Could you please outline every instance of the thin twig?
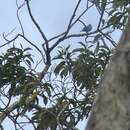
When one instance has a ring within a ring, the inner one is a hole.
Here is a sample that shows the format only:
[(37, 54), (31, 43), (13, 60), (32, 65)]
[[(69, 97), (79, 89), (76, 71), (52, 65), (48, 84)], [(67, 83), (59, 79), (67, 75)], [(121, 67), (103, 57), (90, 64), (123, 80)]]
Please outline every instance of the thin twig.
[(9, 35), (13, 33), (16, 28), (16, 27), (13, 29), (5, 35), (5, 33), (4, 31), (2, 35), (4, 39), (4, 40), (8, 42), (9, 40), (7, 38)]
[(29, 3), (29, 1), (27, 0), (25, 0), (27, 4), (27, 8), (31, 19), (34, 24), (40, 33), (42, 37), (45, 41), (45, 43), (48, 43), (48, 41), (45, 35), (41, 29), (39, 25), (34, 18), (32, 14), (31, 9)]
[(20, 25), (21, 31), (22, 31), (22, 35), (24, 35), (24, 31), (22, 23), (20, 19), (19, 12), (21, 8), (25, 5), (25, 1), (22, 5), (19, 6), (18, 4), (18, 0), (16, 0), (17, 11), (16, 15), (17, 13), (17, 18)]
[(76, 12), (80, 4), (81, 0), (79, 0), (74, 10), (69, 22), (67, 29), (62, 37), (58, 39), (58, 40), (50, 49), (51, 52), (57, 45), (63, 41), (69, 32), (70, 28), (71, 28), (72, 22), (76, 14)]
[(76, 12), (81, 2), (81, 0), (79, 0), (76, 6), (72, 15), (70, 19), (66, 33), (66, 35), (67, 35), (69, 31), (73, 20), (76, 15)]
[(104, 3), (104, 5), (102, 9), (101, 15), (99, 21), (97, 28), (97, 30), (98, 30), (101, 24), (103, 16), (105, 11), (106, 3)]
[(117, 43), (110, 38), (110, 37), (106, 35), (100, 30), (98, 31), (107, 39), (111, 42), (114, 47), (118, 46), (117, 45)]
[(21, 34), (17, 34), (13, 39), (9, 40), (7, 40), (9, 41), (0, 46), (0, 48), (4, 47), (4, 46), (8, 45), (13, 42), (19, 37), (21, 37), (31, 45), (35, 48), (36, 48), (36, 49), (41, 55), (44, 62), (45, 60), (45, 59), (42, 51), (33, 43), (24, 36)]

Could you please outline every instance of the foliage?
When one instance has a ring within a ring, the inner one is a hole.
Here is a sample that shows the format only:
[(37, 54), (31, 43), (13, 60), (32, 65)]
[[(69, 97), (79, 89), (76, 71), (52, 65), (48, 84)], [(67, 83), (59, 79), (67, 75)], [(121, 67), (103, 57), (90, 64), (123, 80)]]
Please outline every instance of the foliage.
[[(32, 14), (30, 4), (32, 1), (25, 0), (23, 4), (18, 7), (17, 12), (26, 5), (30, 18), (37, 29), (43, 40), (40, 47), (36, 44), (26, 37), (22, 24), (22, 21), (19, 21), (21, 27), (22, 32), (10, 40), (4, 34), (3, 36), (6, 43), (0, 46), (1, 48), (10, 45), (6, 52), (2, 52), (0, 56), (0, 97), (1, 95), (0, 102), (2, 105), (0, 107), (0, 126), (7, 117), (14, 123), (15, 129), (24, 129), (23, 124), (31, 124), (35, 130), (54, 130), (58, 129), (63, 130), (77, 130), (76, 126), (79, 122), (88, 117), (88, 115), (91, 110), (100, 80), (105, 68), (106, 68), (112, 54), (112, 48), (116, 46), (116, 43), (111, 35), (117, 29), (123, 29), (127, 21), (129, 9), (129, 0), (87, 0), (86, 7), (80, 15), (76, 12), (78, 11), (82, 0), (78, 0), (66, 30), (62, 33), (55, 36), (49, 39), (46, 36)], [(99, 15), (99, 21), (96, 27), (90, 23), (86, 23), (83, 17), (83, 15), (87, 16), (87, 12), (91, 9), (96, 9)], [(70, 32), (73, 26), (81, 27), (78, 33)], [(78, 41), (67, 43), (68, 38), (77, 38)], [(16, 45), (16, 41), (19, 37), (23, 39), (22, 44), (20, 40)], [(29, 47), (23, 46), (24, 42), (29, 44)], [(11, 31), (8, 35), (12, 35)], [(34, 56), (35, 52), (38, 56)], [(72, 46), (73, 43), (77, 46)], [(25, 120), (20, 122), (23, 118)], [(84, 39), (80, 39), (81, 36)], [(62, 45), (66, 42), (66, 45)]]
[[(81, 90), (86, 87), (89, 88), (90, 88), (93, 86), (97, 86), (96, 83), (97, 81), (100, 77), (103, 72), (104, 69), (110, 58), (111, 52), (109, 48), (104, 46), (97, 46), (94, 50), (94, 51), (90, 48), (93, 46), (88, 47), (84, 44), (82, 43), (80, 48), (73, 49), (70, 53), (69, 50), (70, 45), (64, 49), (65, 48), (61, 48), (61, 51), (59, 51), (59, 55), (54, 59), (61, 59), (61, 62), (56, 66), (55, 71), (54, 69), (55, 74), (60, 74), (61, 78), (65, 77), (68, 75), (72, 74), (73, 79), (76, 83), (78, 87), (79, 85)], [(76, 54), (76, 58), (72, 58), (75, 56)]]
[[(30, 48), (22, 49), (24, 50), (15, 47), (14, 45), (13, 47), (9, 48), (6, 52), (6, 53), (0, 56), (0, 62), (1, 60), (0, 67), (0, 74), (1, 72), (0, 78), (0, 82), (1, 88), (5, 85), (6, 85), (10, 84), (9, 95), (10, 96), (15, 96), (20, 94), (22, 92), (20, 91), (15, 91), (19, 85), (24, 84), (22, 83), (26, 81), (30, 78), (33, 78), (31, 72), (29, 72), (22, 64), (21, 66), (21, 62), (26, 62), (29, 66), (33, 60), (31, 56), (31, 55), (26, 53), (27, 50), (30, 50)], [(26, 92), (22, 90), (24, 94)]]

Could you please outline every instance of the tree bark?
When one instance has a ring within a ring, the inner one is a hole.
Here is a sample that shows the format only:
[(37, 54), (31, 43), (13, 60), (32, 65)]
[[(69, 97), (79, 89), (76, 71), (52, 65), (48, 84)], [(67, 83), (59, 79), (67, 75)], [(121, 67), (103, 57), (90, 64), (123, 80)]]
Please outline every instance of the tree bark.
[(130, 130), (130, 17), (129, 15), (128, 22), (117, 47), (110, 62), (110, 63), (106, 69), (103, 77), (101, 80), (99, 89), (98, 94), (91, 113), (86, 130)]

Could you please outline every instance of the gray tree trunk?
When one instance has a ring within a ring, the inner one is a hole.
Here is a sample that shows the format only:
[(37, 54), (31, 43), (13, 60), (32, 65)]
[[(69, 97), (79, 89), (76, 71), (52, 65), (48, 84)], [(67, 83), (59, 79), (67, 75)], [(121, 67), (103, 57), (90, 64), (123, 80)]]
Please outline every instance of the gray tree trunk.
[(108, 66), (101, 81), (99, 91), (91, 114), (87, 125), (86, 130), (130, 130), (130, 16), (125, 30), (126, 31), (124, 31), (117, 47), (109, 65)]

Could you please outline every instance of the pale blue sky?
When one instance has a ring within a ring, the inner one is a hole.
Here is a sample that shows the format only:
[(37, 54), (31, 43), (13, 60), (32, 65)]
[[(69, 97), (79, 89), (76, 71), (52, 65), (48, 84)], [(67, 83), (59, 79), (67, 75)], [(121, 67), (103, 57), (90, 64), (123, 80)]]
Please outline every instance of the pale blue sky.
[[(48, 38), (52, 37), (53, 36), (58, 33), (58, 34), (64, 31), (68, 23), (68, 20), (70, 17), (77, 1), (75, 0), (51, 0), (47, 0), (43, 2), (43, 0), (32, 0), (31, 5), (32, 8), (32, 12), (38, 22), (41, 26), (41, 27)], [(0, 26), (0, 44), (3, 44), (4, 40), (3, 42), (2, 34), (3, 32), (7, 33), (16, 27), (15, 31), (8, 37), (11, 38), (17, 34), (15, 33), (19, 33), (20, 29), (16, 15), (16, 11), (17, 9), (15, 0), (2, 0), (0, 6), (0, 15), (1, 19)], [(42, 40), (36, 30), (31, 21), (25, 6), (20, 12), (20, 17), (22, 21), (23, 26), (25, 30), (25, 33), (29, 39), (30, 38), (32, 41), (36, 41), (39, 45)], [(7, 120), (4, 122), (5, 126), (5, 130), (13, 130), (11, 129), (12, 123)], [(81, 130), (84, 129), (84, 124), (80, 125), (79, 126)], [(6, 49), (6, 47), (1, 50), (2, 51)], [(22, 2), (22, 0), (19, 1)], [(31, 126), (30, 129), (31, 130)]]

